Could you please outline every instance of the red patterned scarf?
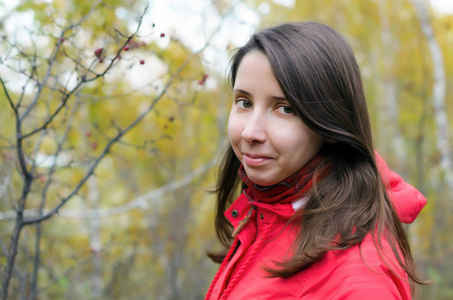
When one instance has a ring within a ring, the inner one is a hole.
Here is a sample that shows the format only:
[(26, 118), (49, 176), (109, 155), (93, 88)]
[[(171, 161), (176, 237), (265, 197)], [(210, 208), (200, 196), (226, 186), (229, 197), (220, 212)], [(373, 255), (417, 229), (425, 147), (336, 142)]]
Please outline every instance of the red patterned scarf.
[(322, 157), (319, 154), (313, 158), (300, 170), (291, 176), (276, 185), (268, 186), (261, 186), (254, 183), (249, 179), (242, 164), (239, 169), (238, 173), (243, 182), (247, 185), (259, 202), (272, 203), (288, 203), (301, 198), (313, 187), (313, 175), (315, 170), (322, 161)]

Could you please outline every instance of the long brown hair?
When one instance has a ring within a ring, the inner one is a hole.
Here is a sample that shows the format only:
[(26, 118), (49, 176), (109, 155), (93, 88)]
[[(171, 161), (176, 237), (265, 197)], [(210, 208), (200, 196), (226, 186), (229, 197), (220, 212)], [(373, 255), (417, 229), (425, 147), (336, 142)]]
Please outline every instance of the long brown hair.
[[(232, 59), (230, 77), (231, 85), (234, 86), (238, 68), (245, 55), (252, 51), (260, 51), (266, 55), (269, 60), (276, 79), (285, 95), (298, 115), (309, 128), (335, 143), (326, 143), (321, 150), (324, 160), (315, 173), (316, 183), (310, 192), (305, 206), (297, 211), (291, 221), (299, 225), (300, 231), (294, 243), (292, 257), (286, 261), (275, 262), (275, 268), (264, 267), (272, 277), (288, 277), (318, 261), (330, 250), (346, 249), (362, 242), (366, 235), (370, 233), (378, 251), (382, 251), (381, 239), (387, 240), (401, 267), (405, 270), (412, 281), (419, 283), (424, 283), (418, 276), (404, 228), (394, 210), (387, 194), (375, 160), (369, 116), (362, 84), (360, 71), (351, 48), (341, 35), (328, 26), (314, 22), (288, 23), (266, 29), (253, 35), (247, 44), (239, 49)], [(240, 182), (237, 172), (240, 163), (230, 146), (226, 152), (219, 170), (217, 189), (217, 202), (216, 227), (217, 236), (226, 248), (230, 247), (232, 227), (224, 216), (224, 212), (236, 197)], [(224, 254), (210, 254), (211, 259), (220, 262)], [(317, 181), (318, 174), (327, 174)]]

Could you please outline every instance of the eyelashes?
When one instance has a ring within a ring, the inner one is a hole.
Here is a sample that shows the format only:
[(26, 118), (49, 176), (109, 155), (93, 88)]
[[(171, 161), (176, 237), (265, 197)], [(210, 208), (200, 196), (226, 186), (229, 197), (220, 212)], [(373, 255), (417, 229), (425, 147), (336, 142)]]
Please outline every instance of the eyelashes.
[(281, 106), (277, 108), (279, 111), (285, 114), (294, 114), (294, 110), (289, 106)]
[[(277, 105), (276, 103), (274, 110), (284, 115), (294, 115), (294, 111), (292, 107), (286, 104), (278, 103)], [(240, 98), (235, 100), (235, 103), (238, 108), (243, 109), (249, 109), (253, 107), (253, 106), (252, 102), (246, 99)]]
[(245, 99), (237, 99), (236, 101), (236, 105), (240, 107), (240, 108), (247, 109), (251, 108), (252, 107), (252, 103), (249, 101)]

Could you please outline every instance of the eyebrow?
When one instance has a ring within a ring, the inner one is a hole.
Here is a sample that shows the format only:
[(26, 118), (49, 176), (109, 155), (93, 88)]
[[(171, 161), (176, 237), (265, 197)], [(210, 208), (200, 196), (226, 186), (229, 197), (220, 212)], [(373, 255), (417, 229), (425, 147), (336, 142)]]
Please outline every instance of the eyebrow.
[[(270, 99), (280, 101), (290, 101), (284, 96), (271, 96)], [(233, 92), (238, 92), (246, 95), (247, 96), (253, 96), (248, 92), (247, 91), (240, 89), (234, 89)]]

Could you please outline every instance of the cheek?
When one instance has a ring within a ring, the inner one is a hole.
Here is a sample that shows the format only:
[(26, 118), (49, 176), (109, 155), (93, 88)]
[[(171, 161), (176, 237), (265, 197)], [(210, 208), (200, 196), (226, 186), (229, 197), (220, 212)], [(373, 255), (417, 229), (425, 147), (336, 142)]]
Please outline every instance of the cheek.
[(231, 115), (228, 122), (228, 136), (230, 143), (231, 146), (236, 156), (242, 164), (242, 158), (240, 154), (240, 150), (239, 147), (241, 139), (241, 132), (240, 127), (237, 122), (234, 121), (234, 118), (231, 118)]
[(229, 139), (232, 144), (238, 142), (240, 138), (242, 130), (241, 131), (241, 126), (239, 121), (238, 118), (236, 118), (234, 113), (232, 111), (229, 116), (228, 125), (228, 135)]
[(294, 157), (298, 156), (297, 160), (303, 158), (303, 160), (310, 159), (318, 153), (324, 143), (324, 137), (323, 137), (310, 129), (303, 123), (288, 130), (280, 131), (279, 136), (279, 140), (281, 141), (282, 147), (286, 153), (294, 153)]
[(324, 137), (321, 136), (316, 133), (311, 131), (312, 132), (307, 132), (305, 139), (305, 143), (307, 144), (307, 150), (308, 156), (315, 156), (320, 150), (325, 141)]

